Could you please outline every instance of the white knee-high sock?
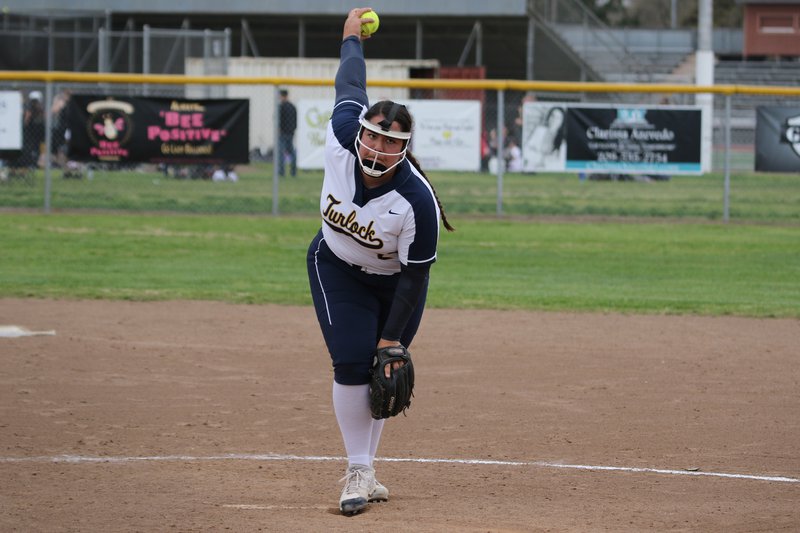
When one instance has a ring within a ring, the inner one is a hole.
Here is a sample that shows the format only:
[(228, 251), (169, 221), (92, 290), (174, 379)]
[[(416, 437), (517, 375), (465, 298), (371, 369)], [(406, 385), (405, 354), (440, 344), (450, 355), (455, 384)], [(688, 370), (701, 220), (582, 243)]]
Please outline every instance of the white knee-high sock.
[(336, 417), (343, 439), (348, 459), (349, 466), (356, 464), (371, 466), (371, 444), (373, 432), (373, 424), (369, 404), (369, 385), (344, 385), (334, 382), (333, 387), (333, 404)]
[(372, 427), (370, 447), (370, 461), (369, 466), (374, 467), (373, 463), (376, 455), (381, 436), (381, 433), (384, 425), (385, 419), (378, 420), (372, 419)]

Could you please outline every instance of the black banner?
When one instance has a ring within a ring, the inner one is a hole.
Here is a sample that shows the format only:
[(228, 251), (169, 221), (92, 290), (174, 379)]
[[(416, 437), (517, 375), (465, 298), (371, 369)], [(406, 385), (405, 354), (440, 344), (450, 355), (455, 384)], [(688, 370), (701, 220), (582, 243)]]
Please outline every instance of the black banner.
[(232, 164), (249, 162), (249, 99), (214, 100), (210, 99), (195, 100), (164, 98), (82, 95), (73, 95), (68, 106), (67, 118), (71, 136), (68, 147), (69, 157), (73, 160), (126, 163), (131, 162), (185, 164)]
[(800, 172), (800, 108), (796, 107), (757, 106), (755, 148), (756, 148), (755, 165), (755, 171), (790, 172)]
[(697, 109), (630, 107), (596, 107), (568, 106), (566, 116), (566, 170), (601, 172), (680, 173), (701, 173), (701, 111)]

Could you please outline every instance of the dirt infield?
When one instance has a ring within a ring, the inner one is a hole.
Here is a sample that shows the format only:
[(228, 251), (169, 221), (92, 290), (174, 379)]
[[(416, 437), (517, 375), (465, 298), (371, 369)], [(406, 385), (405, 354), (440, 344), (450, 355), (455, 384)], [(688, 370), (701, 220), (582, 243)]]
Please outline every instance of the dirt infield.
[(391, 489), (390, 500), (354, 517), (339, 516), (337, 505), (344, 465), (341, 441), (332, 416), (329, 361), (311, 308), (192, 302), (147, 303), (0, 299), (0, 324), (55, 331), (55, 335), (0, 339), (0, 531), (643, 531), (795, 531), (800, 529), (800, 320), (443, 310), (429, 309), (413, 349), (418, 377), (416, 396), (408, 415), (387, 422), (377, 467), (379, 479)]

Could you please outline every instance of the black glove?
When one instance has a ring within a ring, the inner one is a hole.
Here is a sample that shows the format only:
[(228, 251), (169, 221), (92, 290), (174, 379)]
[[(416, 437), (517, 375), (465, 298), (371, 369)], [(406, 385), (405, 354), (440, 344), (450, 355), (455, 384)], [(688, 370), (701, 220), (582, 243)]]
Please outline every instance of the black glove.
[[(377, 420), (391, 417), (405, 411), (410, 405), (414, 383), (414, 371), (409, 351), (401, 345), (381, 348), (376, 350), (371, 374), (370, 391), (370, 404), (372, 417)], [(392, 364), (399, 361), (404, 363), (401, 367), (396, 369), (392, 368)], [(390, 377), (386, 378), (385, 371), (386, 366), (390, 369)]]

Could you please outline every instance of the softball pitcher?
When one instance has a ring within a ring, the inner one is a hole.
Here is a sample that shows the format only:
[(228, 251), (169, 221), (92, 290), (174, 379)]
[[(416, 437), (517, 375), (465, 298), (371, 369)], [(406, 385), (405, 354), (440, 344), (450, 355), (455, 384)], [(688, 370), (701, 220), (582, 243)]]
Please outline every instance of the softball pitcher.
[(320, 197), (321, 229), (310, 245), (306, 259), (314, 307), (333, 365), (333, 406), (349, 462), (340, 499), (340, 512), (350, 515), (364, 509), (370, 501), (388, 501), (388, 490), (376, 480), (373, 464), (384, 423), (371, 417), (369, 398), (370, 370), (377, 347), (410, 345), (419, 326), (427, 293), (429, 269), (436, 259), (440, 218), (448, 230), (453, 231), (433, 188), (408, 149), (412, 133), (412, 118), (406, 107), (391, 101), (379, 101), (370, 107), (366, 91), (366, 69), (361, 43), (362, 16), (370, 8), (351, 9), (344, 24), (340, 63), (335, 82), (336, 102), (327, 129), (323, 183)]

